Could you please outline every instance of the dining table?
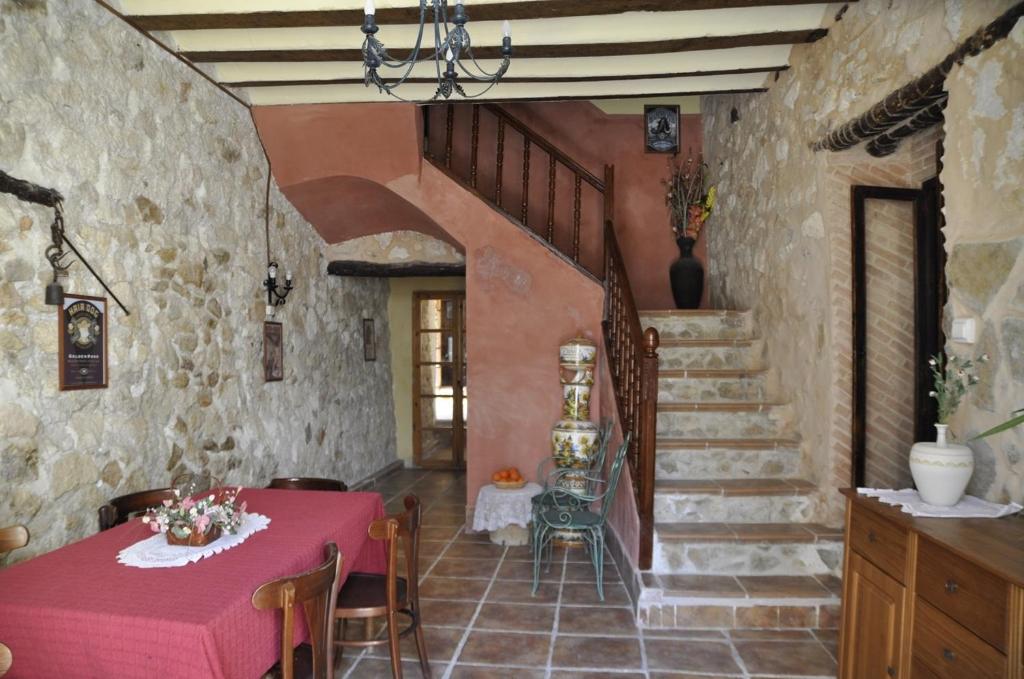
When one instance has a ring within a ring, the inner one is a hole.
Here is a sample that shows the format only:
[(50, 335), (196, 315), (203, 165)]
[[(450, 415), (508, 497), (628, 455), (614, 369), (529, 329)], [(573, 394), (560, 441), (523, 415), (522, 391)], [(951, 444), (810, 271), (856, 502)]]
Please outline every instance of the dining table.
[[(381, 495), (370, 492), (333, 492), (244, 488), (238, 496), (249, 511), (270, 517), (269, 526), (232, 548), (181, 567), (137, 568), (117, 562), (120, 550), (154, 535), (140, 517), (50, 552), (0, 570), (0, 640), (11, 649), (14, 663), (5, 679), (34, 678), (172, 679), (177, 678), (253, 679), (265, 673), (280, 658), (281, 611), (253, 609), (252, 594), (263, 582), (306, 571), (323, 562), (325, 543), (336, 542), (343, 559), (342, 581), (353, 571), (383, 573), (386, 567), (384, 542), (368, 538), (369, 523), (385, 515)], [(300, 611), (296, 613), (296, 645), (307, 635)]]

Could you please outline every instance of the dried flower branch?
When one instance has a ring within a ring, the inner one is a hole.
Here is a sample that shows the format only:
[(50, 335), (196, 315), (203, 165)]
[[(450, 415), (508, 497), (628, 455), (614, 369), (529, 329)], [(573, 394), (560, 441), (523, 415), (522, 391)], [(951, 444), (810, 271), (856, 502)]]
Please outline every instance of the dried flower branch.
[(958, 408), (963, 397), (969, 389), (979, 382), (976, 370), (976, 364), (985, 364), (988, 360), (988, 356), (984, 354), (976, 358), (973, 362), (969, 359), (964, 360), (955, 355), (947, 358), (942, 351), (928, 360), (934, 380), (934, 388), (928, 395), (936, 399), (938, 406), (938, 424), (946, 424)]
[(707, 166), (699, 155), (696, 159), (691, 155), (681, 164), (674, 164), (669, 160), (669, 178), (662, 181), (666, 188), (666, 204), (669, 209), (672, 229), (676, 238), (686, 237), (697, 238), (706, 220), (713, 210), (716, 197), (716, 190), (714, 185), (705, 191), (705, 185)]

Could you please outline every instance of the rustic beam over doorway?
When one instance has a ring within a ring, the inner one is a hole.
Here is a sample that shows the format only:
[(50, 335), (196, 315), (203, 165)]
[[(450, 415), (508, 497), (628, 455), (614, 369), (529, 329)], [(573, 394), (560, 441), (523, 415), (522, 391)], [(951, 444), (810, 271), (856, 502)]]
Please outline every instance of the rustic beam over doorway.
[[(927, 118), (933, 125), (941, 119), (941, 115), (936, 116), (936, 105), (947, 96), (944, 90), (945, 79), (955, 64), (962, 63), (965, 59), (978, 54), (1009, 34), (1015, 24), (1024, 14), (1024, 2), (1019, 2), (988, 25), (983, 27), (962, 43), (941, 62), (916, 79), (891, 93), (859, 117), (842, 125), (811, 144), (813, 150), (839, 151), (851, 148), (864, 140), (882, 135), (895, 126), (927, 110), (932, 112), (917, 122), (921, 125)], [(875, 155), (884, 155), (896, 149), (892, 142), (924, 127), (915, 127), (914, 130), (904, 130), (907, 134), (892, 133), (889, 138), (873, 146)]]
[(340, 276), (371, 277), (411, 277), (464, 276), (466, 272), (465, 263), (399, 263), (393, 264), (345, 260), (330, 262), (328, 266), (328, 274)]

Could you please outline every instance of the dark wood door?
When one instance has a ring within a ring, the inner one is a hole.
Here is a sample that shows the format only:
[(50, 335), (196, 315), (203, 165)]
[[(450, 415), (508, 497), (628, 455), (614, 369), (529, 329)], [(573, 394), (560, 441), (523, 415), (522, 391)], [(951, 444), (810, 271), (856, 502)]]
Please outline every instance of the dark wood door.
[(466, 422), (468, 414), (468, 393), (465, 330), (465, 292), (415, 292), (413, 308), (413, 432), (414, 462), (419, 466), (433, 468), (463, 468), (465, 464)]
[(841, 643), (840, 679), (876, 679), (899, 678), (900, 671), (903, 619), (906, 593), (903, 585), (855, 553), (851, 553), (849, 563), (849, 571), (845, 574), (844, 613)]

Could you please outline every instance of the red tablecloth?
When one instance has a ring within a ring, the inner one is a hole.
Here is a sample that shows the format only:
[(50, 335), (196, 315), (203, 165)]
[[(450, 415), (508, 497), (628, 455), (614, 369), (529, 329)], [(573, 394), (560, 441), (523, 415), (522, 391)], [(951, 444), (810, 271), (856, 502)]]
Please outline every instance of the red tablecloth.
[(0, 571), (0, 640), (12, 649), (14, 661), (9, 678), (195, 678), (252, 679), (275, 664), (279, 653), (280, 611), (257, 611), (251, 607), (251, 593), (265, 581), (306, 570), (323, 561), (323, 544), (334, 540), (345, 558), (343, 577), (352, 571), (384, 572), (384, 544), (367, 538), (368, 523), (385, 514), (380, 494), (246, 489), (238, 497), (248, 502), (248, 510), (271, 517), (270, 526), (234, 548), (180, 568), (141, 569), (118, 564), (115, 556), (123, 548), (152, 535), (139, 519)]

